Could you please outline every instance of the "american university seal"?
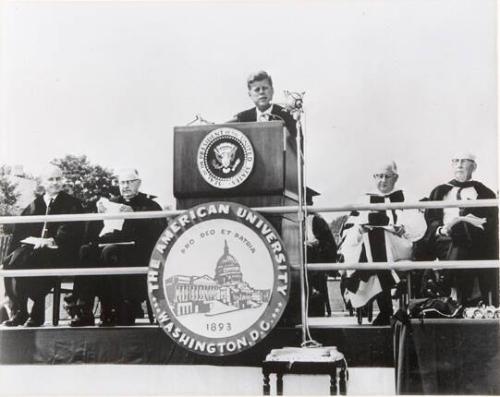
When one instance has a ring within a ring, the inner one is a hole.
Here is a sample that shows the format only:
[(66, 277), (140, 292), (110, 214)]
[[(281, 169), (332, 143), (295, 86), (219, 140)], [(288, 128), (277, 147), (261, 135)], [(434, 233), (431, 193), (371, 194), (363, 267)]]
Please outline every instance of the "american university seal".
[(254, 346), (267, 336), (281, 317), (288, 301), (290, 272), (288, 258), (282, 240), (269, 222), (259, 214), (242, 205), (226, 202), (214, 202), (197, 206), (186, 211), (171, 222), (160, 237), (152, 253), (147, 276), (149, 296), (155, 316), (163, 330), (180, 346), (195, 353), (212, 356), (224, 356), (238, 353)]
[(240, 131), (233, 128), (223, 127), (214, 130), (207, 134), (200, 144), (197, 154), (197, 160), (198, 170), (206, 182), (215, 187), (221, 189), (229, 189), (237, 186), (243, 183), (249, 176), (253, 170), (254, 160), (254, 151), (250, 140)]

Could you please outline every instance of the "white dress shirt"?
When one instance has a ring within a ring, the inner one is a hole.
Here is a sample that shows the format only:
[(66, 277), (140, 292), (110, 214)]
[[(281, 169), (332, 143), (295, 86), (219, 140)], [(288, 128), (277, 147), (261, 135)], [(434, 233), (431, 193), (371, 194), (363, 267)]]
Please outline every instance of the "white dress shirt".
[(271, 105), (269, 108), (262, 112), (257, 108), (256, 109), (256, 121), (258, 122), (269, 121), (271, 118), (273, 106), (273, 104), (271, 104)]

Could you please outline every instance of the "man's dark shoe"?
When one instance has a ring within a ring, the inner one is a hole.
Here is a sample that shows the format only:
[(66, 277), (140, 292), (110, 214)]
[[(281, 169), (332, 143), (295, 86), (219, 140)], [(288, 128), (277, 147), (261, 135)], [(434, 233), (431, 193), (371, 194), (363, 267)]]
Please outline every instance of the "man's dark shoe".
[(24, 324), (25, 327), (41, 327), (44, 323), (44, 321), (45, 320), (34, 317), (29, 317), (27, 321)]
[(93, 315), (91, 316), (77, 316), (72, 319), (69, 326), (74, 327), (93, 326), (95, 325), (95, 320)]
[(140, 301), (132, 301), (131, 304), (133, 312), (134, 317), (137, 318), (144, 318), (145, 313), (142, 307), (142, 302)]
[(95, 325), (94, 313), (92, 313), (92, 306), (83, 304), (81, 305), (76, 305), (75, 312), (69, 324), (72, 327), (89, 327)]
[(10, 327), (15, 326), (19, 326), (24, 324), (28, 318), (28, 313), (19, 311), (17, 311), (13, 316), (11, 319), (4, 321), (2, 325), (4, 325)]
[(114, 326), (117, 324), (115, 311), (111, 312), (101, 312), (100, 319), (100, 321), (98, 325), (100, 327), (109, 327)]
[(390, 325), (390, 323), (391, 315), (384, 313), (379, 313), (379, 314), (372, 323), (373, 326), (385, 326)]
[(128, 301), (127, 301), (120, 303), (118, 315), (118, 320), (117, 324), (119, 325), (126, 326), (134, 325), (135, 323), (135, 314), (133, 305)]

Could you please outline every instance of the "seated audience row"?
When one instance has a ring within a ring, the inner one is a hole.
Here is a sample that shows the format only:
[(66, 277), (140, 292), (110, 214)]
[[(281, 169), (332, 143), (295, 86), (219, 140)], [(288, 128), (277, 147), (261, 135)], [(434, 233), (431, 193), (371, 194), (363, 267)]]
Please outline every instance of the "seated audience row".
[[(496, 207), (464, 208), (427, 209), (423, 215), (417, 210), (390, 210), (363, 212), (353, 211), (344, 226), (339, 251), (345, 262), (392, 262), (402, 260), (469, 260), (498, 259), (498, 211)], [(476, 304), (480, 301), (498, 306), (499, 295), (498, 286), (498, 269), (474, 269), (471, 262), (472, 269), (435, 271), (431, 269), (423, 272), (416, 272), (418, 288), (416, 295), (423, 297), (450, 296), (463, 305)], [(373, 325), (388, 325), (393, 312), (391, 291), (400, 281), (397, 273), (393, 270), (358, 270), (344, 272), (341, 287), (344, 300), (354, 308), (362, 308), (375, 299), (380, 311)], [(451, 164), (455, 178), (435, 188), (429, 196), (431, 201), (443, 201), (489, 199), (496, 198), (494, 192), (479, 182), (472, 180), (472, 175), (477, 167), (475, 156), (470, 153), (458, 153), (452, 159)], [(363, 203), (391, 203), (404, 202), (405, 198), (402, 190), (396, 188), (398, 173), (396, 163), (392, 161), (375, 168), (373, 176), (376, 189), (363, 195)]]
[[(66, 267), (120, 267), (147, 266), (150, 254), (159, 236), (166, 226), (166, 220), (162, 218), (150, 219), (131, 219), (109, 222), (57, 222), (30, 224), (19, 224), (15, 226), (10, 252), (3, 265), (7, 269), (32, 269)], [(73, 295), (67, 300), (73, 316), (71, 326), (94, 325), (93, 309), (95, 297), (99, 297), (101, 304), (100, 325), (132, 325), (137, 317), (143, 316), (141, 302), (147, 299), (146, 276), (127, 275), (123, 276), (81, 276), (75, 278)], [(14, 277), (5, 279), (6, 293), (11, 302), (12, 312), (11, 318), (3, 323), (7, 326), (25, 325), (31, 328), (44, 324), (45, 298), (56, 281), (51, 277)], [(63, 191), (63, 174), (59, 168), (52, 166), (43, 173), (41, 180), (45, 191), (44, 196), (39, 196), (23, 211), (22, 215), (78, 214), (83, 212), (80, 201)], [(97, 212), (106, 212), (107, 207), (114, 206), (115, 210), (121, 212), (146, 211), (158, 211), (162, 208), (148, 196), (139, 191), (141, 181), (137, 171), (132, 168), (118, 172), (120, 195), (111, 201), (105, 200), (97, 203)], [(28, 314), (28, 297), (34, 301), (31, 310)]]

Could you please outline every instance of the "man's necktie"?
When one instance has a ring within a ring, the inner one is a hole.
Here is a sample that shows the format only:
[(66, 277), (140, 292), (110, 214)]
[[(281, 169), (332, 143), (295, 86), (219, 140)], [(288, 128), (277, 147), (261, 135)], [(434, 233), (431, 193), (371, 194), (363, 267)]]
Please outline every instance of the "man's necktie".
[[(43, 227), (41, 237), (44, 238), (46, 237), (48, 231), (47, 228), (47, 223), (45, 220)], [(51, 198), (46, 208), (46, 212), (45, 215), (48, 215), (50, 212), (51, 207), (55, 199)]]
[(261, 113), (259, 117), (259, 121), (264, 122), (270, 121), (269, 120), (269, 114), (265, 113)]

